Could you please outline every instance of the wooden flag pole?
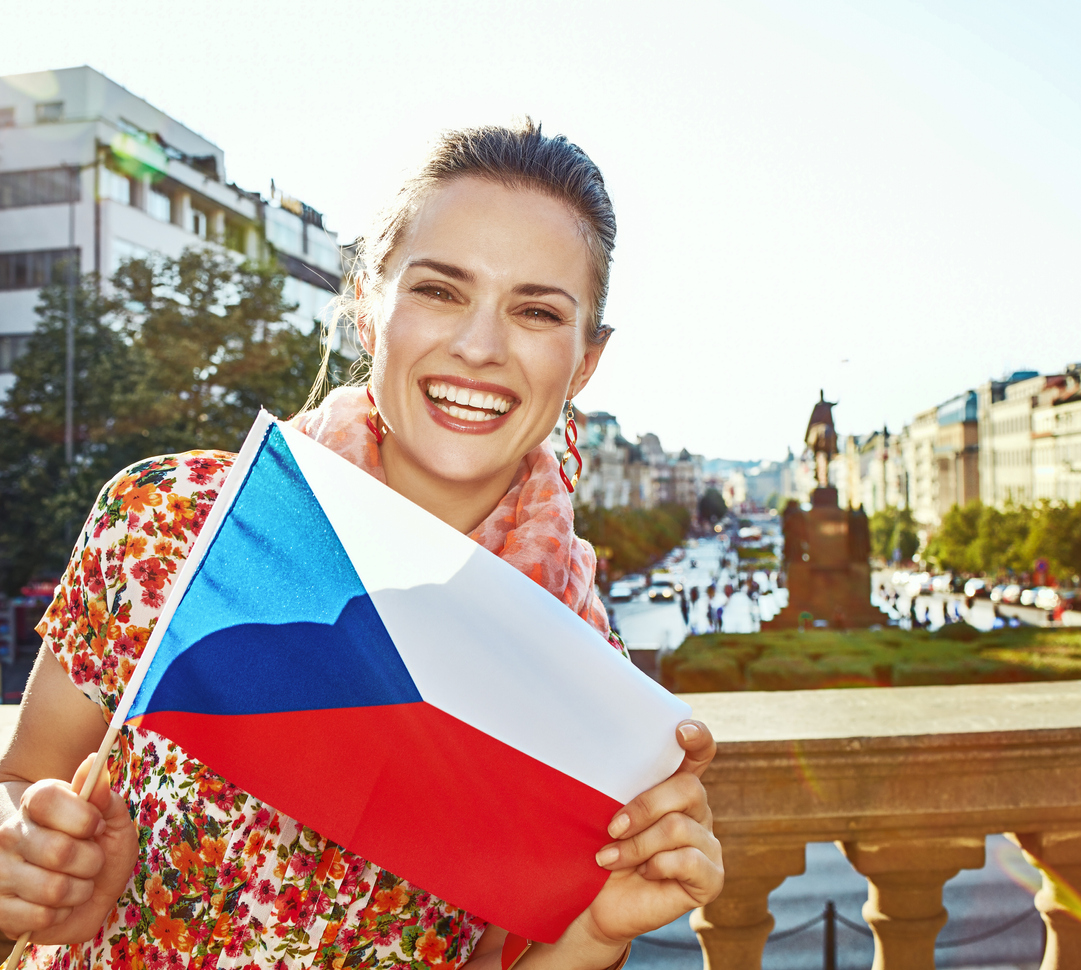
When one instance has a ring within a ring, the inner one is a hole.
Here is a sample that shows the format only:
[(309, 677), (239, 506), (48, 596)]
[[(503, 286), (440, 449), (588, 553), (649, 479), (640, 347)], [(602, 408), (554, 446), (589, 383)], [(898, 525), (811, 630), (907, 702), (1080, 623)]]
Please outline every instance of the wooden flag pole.
[[(95, 759), (79, 793), (79, 797), (84, 800), (88, 800), (107, 762), (110, 750), (119, 733), (119, 727), (110, 726), (96, 754)], [(18, 938), (10, 955), (3, 965), (3, 970), (17, 970), (20, 961), (31, 935), (31, 931), (26, 931)]]

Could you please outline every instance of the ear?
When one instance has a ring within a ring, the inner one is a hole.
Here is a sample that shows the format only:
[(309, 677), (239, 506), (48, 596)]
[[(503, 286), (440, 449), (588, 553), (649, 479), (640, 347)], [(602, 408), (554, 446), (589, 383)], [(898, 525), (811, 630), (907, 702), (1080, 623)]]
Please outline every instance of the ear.
[(590, 343), (587, 348), (571, 382), (569, 397), (577, 396), (586, 386), (598, 366), (602, 354), (607, 344), (608, 336), (607, 333), (603, 343)]

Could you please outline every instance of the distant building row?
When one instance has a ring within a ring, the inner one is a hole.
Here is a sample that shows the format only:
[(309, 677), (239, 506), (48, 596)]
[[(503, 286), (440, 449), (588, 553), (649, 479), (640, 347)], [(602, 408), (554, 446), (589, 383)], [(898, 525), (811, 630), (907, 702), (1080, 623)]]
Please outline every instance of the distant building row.
[(1048, 500), (1072, 504), (1081, 501), (1081, 364), (1074, 364), (1054, 376), (1020, 371), (1003, 380), (993, 380), (919, 414), (898, 434), (882, 431), (846, 437), (830, 469), (842, 505), (861, 506), (870, 514), (887, 506), (910, 508), (916, 521), (927, 529), (935, 529), (950, 508), (976, 499), (1000, 508), (1008, 503), (1027, 504)]
[(157, 253), (175, 257), (190, 246), (210, 245), (255, 261), (275, 256), (287, 275), (283, 297), (298, 306), (291, 320), (305, 332), (340, 286), (343, 265), (335, 234), (325, 230), (321, 213), (272, 189), (271, 200), (226, 182), (223, 150), (91, 68), (80, 68), (0, 77), (0, 398), (12, 384), (11, 365), (23, 350), (34, 327), (38, 289), (62, 275), (72, 248), (80, 271), (112, 276), (123, 259)]
[[(686, 449), (676, 452), (665, 452), (656, 434), (645, 434), (633, 443), (624, 438), (616, 418), (607, 412), (584, 413), (575, 409), (575, 422), (579, 433), (578, 446), (583, 462), (582, 476), (572, 498), (576, 507), (613, 508), (617, 507), (650, 508), (666, 504), (682, 505), (694, 513), (699, 499), (710, 483), (704, 472), (704, 457), (690, 454)], [(562, 455), (566, 447), (562, 423), (552, 432), (551, 445), (558, 455)]]

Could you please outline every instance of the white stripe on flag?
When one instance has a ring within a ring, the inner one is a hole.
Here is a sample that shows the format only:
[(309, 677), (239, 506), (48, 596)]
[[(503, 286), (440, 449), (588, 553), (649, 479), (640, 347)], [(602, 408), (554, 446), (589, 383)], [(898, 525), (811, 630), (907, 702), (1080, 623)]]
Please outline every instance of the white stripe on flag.
[(286, 425), (279, 425), (295, 458), (358, 573), (424, 700), (507, 744), (624, 803), (671, 774), (683, 759), (673, 728), (691, 709), (636, 669), (582, 619), (526, 576), (338, 455)]

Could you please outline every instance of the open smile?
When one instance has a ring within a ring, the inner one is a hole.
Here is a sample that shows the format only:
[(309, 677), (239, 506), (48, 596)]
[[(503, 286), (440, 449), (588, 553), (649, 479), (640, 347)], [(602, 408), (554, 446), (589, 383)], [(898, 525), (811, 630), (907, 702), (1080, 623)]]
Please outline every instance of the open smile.
[(453, 419), (469, 423), (483, 423), (495, 421), (505, 416), (518, 404), (517, 399), (505, 388), (471, 381), (467, 383), (461, 378), (432, 377), (421, 382), (429, 402), (439, 411)]

